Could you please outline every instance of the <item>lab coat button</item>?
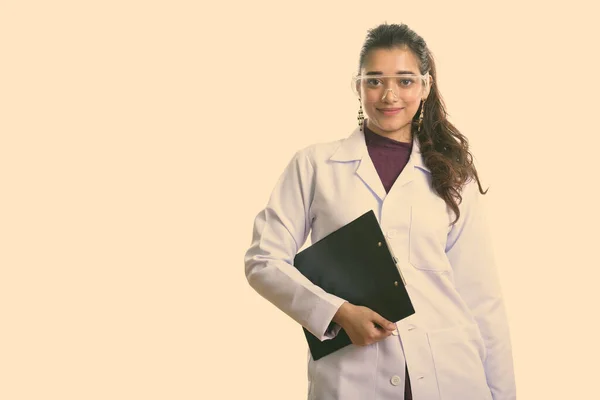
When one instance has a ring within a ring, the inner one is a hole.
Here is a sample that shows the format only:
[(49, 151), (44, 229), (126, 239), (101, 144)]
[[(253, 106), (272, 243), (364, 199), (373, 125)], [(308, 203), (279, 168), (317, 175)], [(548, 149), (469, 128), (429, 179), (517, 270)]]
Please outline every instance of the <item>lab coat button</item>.
[(397, 329), (393, 331), (392, 334), (392, 335), (397, 336), (399, 335), (398, 329)]
[(398, 386), (401, 382), (401, 378), (398, 376), (396, 375), (391, 378), (391, 384), (395, 386)]
[(397, 234), (397, 230), (393, 229), (391, 229), (387, 231), (387, 237), (390, 238), (394, 238)]

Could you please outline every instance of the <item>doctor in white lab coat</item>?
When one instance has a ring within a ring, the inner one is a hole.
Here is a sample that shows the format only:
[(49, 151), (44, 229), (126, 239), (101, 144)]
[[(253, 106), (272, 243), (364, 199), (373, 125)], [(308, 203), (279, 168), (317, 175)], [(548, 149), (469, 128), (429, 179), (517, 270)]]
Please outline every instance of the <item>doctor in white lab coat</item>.
[[(276, 184), (267, 205), (255, 219), (252, 242), (245, 256), (245, 271), (249, 284), (261, 295), (321, 340), (331, 339), (343, 327), (355, 343), (316, 361), (308, 357), (309, 399), (326, 400), (343, 399), (386, 400), (405, 398), (405, 367), (409, 370), (411, 397), (417, 400), (510, 400), (516, 398), (512, 353), (508, 324), (487, 227), (478, 178), (462, 136), (445, 118), (441, 98), (435, 84), (435, 64), (423, 40), (406, 26), (384, 24), (370, 31), (362, 51), (356, 89), (360, 98), (359, 127), (339, 140), (311, 145), (297, 152)], [(315, 286), (292, 265), (293, 259), (310, 234), (313, 243), (370, 210), (374, 211), (396, 257), (416, 313), (400, 321), (387, 321), (371, 310), (354, 305)], [(412, 143), (409, 160), (387, 193), (367, 149), (363, 128), (365, 123), (375, 133), (400, 141)], [(456, 208), (438, 193), (453, 194), (451, 187), (457, 188)], [(368, 118), (361, 118), (363, 106)]]

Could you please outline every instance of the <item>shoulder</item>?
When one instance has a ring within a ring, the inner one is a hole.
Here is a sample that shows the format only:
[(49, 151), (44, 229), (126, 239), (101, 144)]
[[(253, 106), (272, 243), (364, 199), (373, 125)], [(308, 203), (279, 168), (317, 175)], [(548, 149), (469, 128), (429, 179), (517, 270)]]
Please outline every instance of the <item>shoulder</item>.
[(308, 161), (313, 167), (327, 162), (333, 155), (345, 139), (345, 138), (330, 141), (313, 143), (300, 149), (295, 153), (294, 158), (296, 161), (301, 162), (304, 160)]
[(356, 160), (359, 154), (363, 151), (364, 146), (364, 137), (360, 132), (358, 127), (350, 133), (336, 135), (338, 139), (319, 142), (305, 146), (296, 152), (295, 159), (300, 162), (309, 161), (312, 167), (316, 169), (321, 166), (330, 165), (333, 160), (337, 161), (344, 160)]

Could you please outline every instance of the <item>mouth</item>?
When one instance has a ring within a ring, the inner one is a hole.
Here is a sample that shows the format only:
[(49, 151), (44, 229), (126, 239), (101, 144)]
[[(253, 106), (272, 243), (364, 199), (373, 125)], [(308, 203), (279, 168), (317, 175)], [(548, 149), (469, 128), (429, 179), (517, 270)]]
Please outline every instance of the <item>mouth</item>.
[(405, 108), (403, 107), (401, 108), (392, 108), (376, 109), (384, 115), (395, 115), (397, 114)]

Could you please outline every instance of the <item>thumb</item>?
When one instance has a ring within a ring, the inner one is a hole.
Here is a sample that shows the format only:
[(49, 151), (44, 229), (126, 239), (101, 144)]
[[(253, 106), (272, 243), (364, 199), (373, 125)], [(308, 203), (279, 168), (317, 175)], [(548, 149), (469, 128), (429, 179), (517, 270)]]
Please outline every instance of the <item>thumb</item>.
[(373, 322), (377, 323), (379, 325), (383, 328), (389, 330), (393, 330), (396, 328), (395, 324), (391, 322), (384, 318), (380, 315), (375, 312), (373, 312)]

